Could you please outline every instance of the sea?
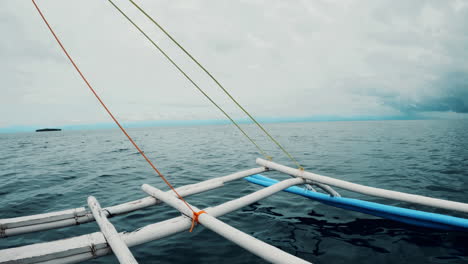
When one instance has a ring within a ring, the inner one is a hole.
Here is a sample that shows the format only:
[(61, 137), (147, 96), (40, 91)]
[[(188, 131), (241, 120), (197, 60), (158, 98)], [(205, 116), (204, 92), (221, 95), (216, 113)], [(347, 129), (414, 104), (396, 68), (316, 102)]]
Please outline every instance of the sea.
[[(287, 123), (265, 124), (266, 129), (309, 171), (365, 185), (462, 202), (468, 202), (468, 120), (407, 120), (403, 121), (364, 121)], [(146, 183), (164, 190), (168, 188), (118, 129), (101, 130), (0, 134), (0, 218), (17, 217), (86, 206), (87, 197), (93, 195), (105, 207), (145, 197), (140, 185)], [(314, 263), (332, 264), (350, 263), (468, 263), (468, 232), (441, 231), (414, 226), (329, 206), (289, 193), (282, 192), (221, 217), (222, 221), (280, 249)], [(137, 128), (128, 129), (129, 133), (172, 184), (178, 187), (256, 167), (255, 158), (261, 157), (256, 148), (231, 125), (189, 126)], [(265, 263), (265, 261), (202, 226), (197, 226), (192, 233), (187, 231), (131, 248), (132, 253), (140, 263)], [(96, 222), (0, 239), (0, 249), (56, 240), (99, 231)], [(177, 211), (166, 205), (158, 205), (109, 219), (119, 232), (133, 230), (180, 215)], [(200, 208), (214, 206), (259, 190), (263, 187), (239, 179), (218, 189), (188, 197), (186, 201)], [(337, 189), (341, 196), (468, 218), (465, 214), (362, 195)], [(245, 124), (245, 128), (275, 161), (290, 166), (295, 166), (281, 151), (253, 125)], [(118, 263), (114, 255), (108, 255), (84, 263)], [(290, 178), (278, 172), (268, 172), (264, 175), (280, 180)]]

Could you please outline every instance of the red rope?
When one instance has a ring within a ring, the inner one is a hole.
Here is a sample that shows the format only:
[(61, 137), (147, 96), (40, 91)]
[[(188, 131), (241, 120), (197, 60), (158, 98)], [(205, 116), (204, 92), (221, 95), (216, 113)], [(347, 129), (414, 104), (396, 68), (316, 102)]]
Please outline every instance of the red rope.
[(97, 93), (93, 88), (69, 54), (48, 22), (38, 6), (34, 0), (32, 2), (50, 31), (61, 48), (83, 80), (94, 95), (120, 129), (125, 135), (132, 144), (134, 146), (147, 162), (159, 176), (170, 188), (177, 196), (181, 200), (182, 200), (193, 213), (193, 218), (198, 219), (198, 215), (192, 208), (176, 190), (150, 160), (140, 148), (132, 138), (122, 126), (102, 100)]

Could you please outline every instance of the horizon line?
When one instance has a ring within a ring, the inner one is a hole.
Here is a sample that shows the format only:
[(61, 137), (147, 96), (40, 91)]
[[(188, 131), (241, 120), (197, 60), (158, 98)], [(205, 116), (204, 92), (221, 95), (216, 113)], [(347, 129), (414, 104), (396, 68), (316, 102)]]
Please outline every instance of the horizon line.
[[(279, 118), (269, 117), (257, 118), (258, 121), (262, 123), (290, 123), (313, 122), (328, 122), (351, 121), (379, 121), (402, 120), (420, 120), (437, 119), (419, 116), (355, 116), (351, 117), (333, 116), (316, 116), (314, 117), (287, 117)], [(121, 122), (127, 128), (150, 127), (203, 126), (206, 125), (221, 125), (232, 124), (228, 119), (199, 119), (197, 120), (157, 120), (133, 121)], [(99, 123), (77, 124), (59, 125), (55, 126), (23, 125), (17, 125), (5, 127), (0, 127), (0, 133), (10, 133), (31, 132), (35, 132), (36, 129), (41, 129), (46, 127), (53, 128), (59, 128), (63, 130), (96, 130), (117, 128), (116, 124), (112, 122), (97, 122)], [(244, 118), (234, 120), (240, 124), (253, 124), (252, 119)]]

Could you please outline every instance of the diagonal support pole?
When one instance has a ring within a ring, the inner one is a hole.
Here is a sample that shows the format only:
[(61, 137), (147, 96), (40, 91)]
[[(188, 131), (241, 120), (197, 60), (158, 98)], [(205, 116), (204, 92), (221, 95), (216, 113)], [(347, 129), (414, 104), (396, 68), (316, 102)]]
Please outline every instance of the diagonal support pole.
[[(256, 255), (272, 263), (283, 263), (300, 264), (311, 263), (306, 261), (281, 250), (275, 247), (253, 237), (221, 221), (206, 212), (198, 216), (198, 222), (207, 228), (229, 240)], [(184, 203), (175, 197), (149, 185), (145, 184), (141, 187), (145, 192), (173, 207), (188, 217), (193, 217), (192, 212), (184, 204)], [(303, 179), (290, 179), (290, 181), (296, 180), (298, 184), (303, 183)], [(200, 210), (192, 205), (190, 206), (196, 211)]]
[(121, 238), (114, 226), (110, 223), (96, 198), (92, 196), (88, 196), (88, 205), (90, 208), (95, 219), (101, 230), (101, 231), (112, 250), (121, 264), (138, 264), (138, 263), (125, 243)]

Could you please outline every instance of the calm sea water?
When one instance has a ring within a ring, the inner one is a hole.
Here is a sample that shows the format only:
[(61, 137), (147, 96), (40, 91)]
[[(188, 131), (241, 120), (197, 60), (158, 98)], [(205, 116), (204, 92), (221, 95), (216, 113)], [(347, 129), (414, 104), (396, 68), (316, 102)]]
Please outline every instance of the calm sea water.
[[(270, 124), (268, 128), (301, 162), (307, 170), (367, 185), (468, 203), (468, 120), (446, 121), (395, 121)], [(95, 131), (66, 131), (62, 132), (6, 134), (0, 136), (0, 218), (14, 217), (85, 206), (87, 196), (94, 195), (104, 207), (144, 197), (140, 187), (144, 182), (166, 190), (165, 186), (117, 129)], [(280, 193), (222, 217), (223, 221), (283, 250), (315, 263), (468, 263), (468, 233), (439, 231), (416, 227), (328, 206), (289, 193)], [(255, 167), (256, 150), (231, 126), (131, 128), (130, 133), (159, 168), (176, 187)], [(265, 262), (199, 225), (193, 233), (186, 232), (158, 241), (154, 241), (131, 249), (141, 263), (262, 263)], [(24, 235), (0, 240), (0, 248), (4, 248), (38, 242), (55, 240), (97, 231), (98, 227), (94, 222), (78, 226)], [(128, 231), (179, 215), (171, 208), (161, 205), (110, 219), (119, 231)], [(228, 184), (220, 189), (189, 197), (187, 201), (201, 208), (216, 205), (260, 189), (242, 179)], [(358, 198), (394, 205), (446, 213), (440, 210), (364, 196), (340, 190), (343, 196)], [(265, 146), (278, 162), (292, 164), (251, 126), (247, 125), (247, 129), (257, 136), (259, 143)], [(116, 263), (115, 256), (107, 256), (86, 263)], [(272, 172), (265, 175), (280, 179), (289, 178)], [(466, 215), (449, 212), (453, 215), (467, 217)]]

